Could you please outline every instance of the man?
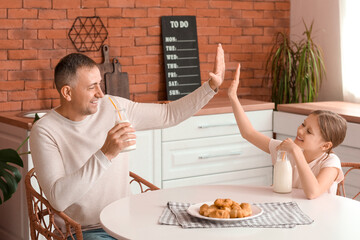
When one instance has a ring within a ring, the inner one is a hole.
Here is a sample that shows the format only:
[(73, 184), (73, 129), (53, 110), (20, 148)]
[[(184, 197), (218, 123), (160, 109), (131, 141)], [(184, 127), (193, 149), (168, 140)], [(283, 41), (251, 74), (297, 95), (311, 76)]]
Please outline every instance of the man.
[(122, 108), (126, 110), (130, 123), (120, 123), (115, 125), (115, 109), (112, 102), (103, 93), (100, 88), (101, 77), (100, 72), (95, 62), (84, 55), (76, 53), (68, 55), (60, 60), (55, 69), (55, 83), (60, 96), (60, 106), (52, 110), (37, 122), (31, 130), (30, 143), (31, 152), (36, 172), (41, 186), (48, 200), (55, 209), (63, 211), (81, 225), (84, 232), (84, 240), (89, 236), (104, 235), (111, 239), (100, 227), (99, 220), (100, 211), (111, 202), (128, 195), (129, 190), (127, 153), (122, 153), (123, 149), (136, 143), (135, 130), (141, 130), (163, 128), (173, 126), (190, 117), (208, 103), (224, 80), (225, 67), (224, 54), (221, 44), (218, 44), (214, 69), (214, 73), (210, 73), (210, 79), (195, 91), (179, 100), (166, 104), (135, 103), (127, 99), (111, 96), (118, 108)]

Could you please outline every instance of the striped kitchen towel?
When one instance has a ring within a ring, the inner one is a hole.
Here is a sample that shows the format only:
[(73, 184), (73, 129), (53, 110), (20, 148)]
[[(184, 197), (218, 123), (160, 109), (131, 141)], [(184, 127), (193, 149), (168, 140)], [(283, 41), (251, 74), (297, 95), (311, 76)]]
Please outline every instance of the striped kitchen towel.
[(194, 217), (188, 214), (187, 210), (191, 203), (168, 202), (167, 206), (158, 220), (160, 224), (171, 225), (179, 225), (183, 228), (211, 228), (234, 227), (245, 227), (268, 228), (292, 228), (298, 225), (306, 225), (311, 224), (313, 220), (303, 213), (296, 202), (282, 202), (260, 203), (253, 203), (262, 209), (263, 213), (257, 217), (245, 220), (233, 221), (229, 222), (223, 221), (213, 221)]

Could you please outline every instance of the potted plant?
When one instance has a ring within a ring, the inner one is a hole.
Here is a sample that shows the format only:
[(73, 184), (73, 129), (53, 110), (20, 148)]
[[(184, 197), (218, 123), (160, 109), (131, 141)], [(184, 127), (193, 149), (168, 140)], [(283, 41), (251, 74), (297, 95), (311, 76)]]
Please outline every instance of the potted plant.
[[(22, 176), (19, 170), (16, 166), (23, 167), (23, 162), (21, 158), (21, 155), (29, 154), (30, 152), (19, 153), (21, 147), (29, 140), (28, 136), (20, 145), (16, 150), (10, 148), (4, 149), (0, 149), (0, 188), (2, 195), (0, 193), (0, 205), (11, 198), (12, 194), (16, 192), (18, 184), (20, 181)], [(35, 118), (33, 122), (34, 123), (39, 119), (39, 115), (35, 114)]]
[(317, 98), (323, 77), (325, 76), (325, 67), (323, 61), (323, 57), (320, 49), (313, 41), (311, 34), (312, 34), (313, 22), (309, 29), (303, 20), (305, 28), (304, 34), (306, 38), (297, 43), (290, 40), (287, 34), (280, 32), (276, 33), (275, 42), (270, 52), (266, 66), (266, 72), (272, 82), (272, 100), (275, 104), (276, 108), (278, 104), (287, 103), (312, 102)]

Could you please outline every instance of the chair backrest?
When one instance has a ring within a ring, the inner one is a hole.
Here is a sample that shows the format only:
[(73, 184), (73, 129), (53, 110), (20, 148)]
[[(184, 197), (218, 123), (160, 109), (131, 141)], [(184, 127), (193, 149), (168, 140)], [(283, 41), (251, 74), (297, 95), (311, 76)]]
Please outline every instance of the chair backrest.
[[(81, 225), (72, 219), (63, 212), (58, 211), (53, 208), (44, 196), (40, 186), (38, 182), (34, 168), (26, 174), (25, 179), (27, 202), (30, 224), (31, 240), (37, 240), (41, 234), (47, 239), (66, 240), (70, 236), (74, 240), (75, 239), (72, 234), (76, 233), (76, 240), (83, 240), (83, 237), (81, 229)], [(137, 183), (142, 193), (149, 191), (158, 190), (159, 188), (132, 172), (128, 172), (131, 178), (130, 184)], [(62, 230), (55, 221), (55, 215), (58, 220), (62, 219), (63, 223), (62, 226), (65, 226), (65, 233), (60, 230)]]
[[(75, 239), (72, 234), (76, 233), (76, 240), (83, 240), (81, 225), (73, 220), (63, 212), (59, 212), (53, 208), (44, 196), (40, 186), (39, 186), (37, 178), (34, 169), (31, 169), (25, 177), (25, 183), (27, 200), (28, 212), (30, 224), (30, 231), (32, 240), (37, 240), (41, 234), (43, 236), (47, 239), (66, 240), (70, 236), (73, 240)], [(61, 218), (63, 221), (63, 226), (65, 226), (65, 232), (55, 221), (55, 216), (57, 216), (58, 222)]]
[[(348, 168), (345, 173), (344, 176), (344, 180), (338, 184), (337, 195), (346, 197), (345, 186), (345, 182), (347, 179), (349, 173), (354, 170), (360, 170), (360, 163), (344, 162), (341, 163), (342, 168)], [(351, 198), (354, 199), (355, 199), (360, 196), (360, 190)], [(360, 175), (360, 172), (359, 173)]]

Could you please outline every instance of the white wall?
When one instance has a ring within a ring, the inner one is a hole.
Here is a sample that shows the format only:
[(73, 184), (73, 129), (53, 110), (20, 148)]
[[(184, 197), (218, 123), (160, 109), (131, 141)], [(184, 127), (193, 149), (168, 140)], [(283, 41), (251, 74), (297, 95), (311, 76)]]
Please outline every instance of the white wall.
[(309, 27), (313, 19), (314, 21), (314, 25), (312, 35), (315, 43), (322, 48), (324, 56), (324, 61), (326, 69), (326, 74), (327, 78), (323, 80), (318, 99), (318, 101), (343, 101), (342, 76), (341, 70), (340, 33), (340, 14), (339, 5), (341, 0), (291, 0), (290, 25), (290, 38), (296, 42), (305, 30), (302, 18)]

